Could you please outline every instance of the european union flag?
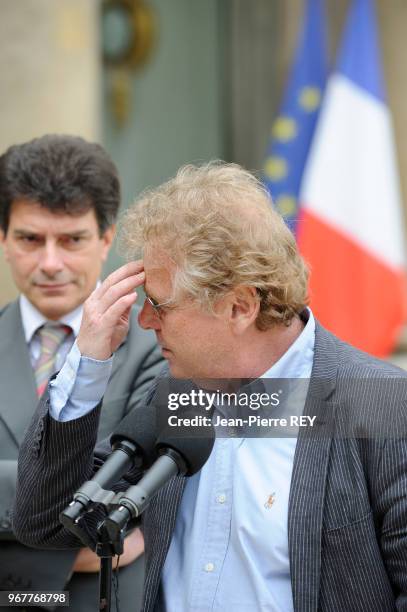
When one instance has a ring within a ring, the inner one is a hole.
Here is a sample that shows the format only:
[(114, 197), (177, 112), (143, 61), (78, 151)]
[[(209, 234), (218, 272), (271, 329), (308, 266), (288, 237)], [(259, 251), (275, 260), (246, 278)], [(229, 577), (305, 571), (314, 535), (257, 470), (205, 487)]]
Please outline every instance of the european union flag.
[(298, 43), (281, 110), (272, 127), (271, 136), (264, 166), (263, 180), (273, 199), (275, 206), (284, 217), (291, 230), (296, 233), (299, 189), (304, 168), (318, 116), (327, 74), (327, 63), (324, 0), (306, 0), (304, 24)]

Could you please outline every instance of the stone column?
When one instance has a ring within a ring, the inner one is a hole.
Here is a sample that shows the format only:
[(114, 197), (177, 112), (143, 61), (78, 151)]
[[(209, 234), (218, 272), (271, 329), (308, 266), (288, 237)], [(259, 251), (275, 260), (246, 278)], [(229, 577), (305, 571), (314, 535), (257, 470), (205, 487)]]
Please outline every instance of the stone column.
[[(1, 83), (0, 116), (0, 153), (9, 146), (51, 132), (76, 134), (91, 139), (98, 140), (100, 115), (99, 0), (0, 0), (1, 7), (0, 32), (0, 79)], [(17, 294), (2, 255), (0, 261), (0, 307)]]

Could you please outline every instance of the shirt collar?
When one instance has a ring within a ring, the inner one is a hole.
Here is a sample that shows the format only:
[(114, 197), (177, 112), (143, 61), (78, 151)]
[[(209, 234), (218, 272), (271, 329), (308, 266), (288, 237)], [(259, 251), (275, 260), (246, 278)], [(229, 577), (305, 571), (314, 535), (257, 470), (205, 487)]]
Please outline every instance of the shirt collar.
[(314, 353), (315, 337), (315, 320), (311, 310), (307, 308), (305, 314), (308, 319), (302, 332), (294, 342), (278, 361), (271, 366), (260, 378), (309, 378), (311, 374)]
[[(33, 305), (26, 297), (25, 295), (20, 295), (19, 302), (23, 328), (26, 342), (30, 343), (34, 334), (42, 325), (48, 321)], [(60, 318), (58, 322), (62, 323), (71, 327), (76, 338), (79, 332), (83, 311), (83, 306), (82, 304), (69, 313)]]

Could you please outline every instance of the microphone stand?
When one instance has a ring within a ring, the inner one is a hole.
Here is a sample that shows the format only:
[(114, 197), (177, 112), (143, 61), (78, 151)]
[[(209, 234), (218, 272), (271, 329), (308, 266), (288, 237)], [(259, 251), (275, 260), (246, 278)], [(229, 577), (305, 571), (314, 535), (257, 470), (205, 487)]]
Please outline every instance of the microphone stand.
[(167, 482), (168, 476), (186, 472), (186, 466), (181, 456), (170, 449), (166, 448), (164, 452), (146, 474), (141, 479), (137, 485), (132, 486), (125, 492), (116, 493), (105, 489), (95, 480), (85, 482), (75, 494), (72, 502), (61, 513), (59, 519), (64, 526), (87, 546), (94, 547), (94, 541), (89, 537), (85, 522), (86, 513), (92, 513), (98, 503), (111, 513), (99, 523), (97, 529), (96, 554), (101, 558), (101, 564), (99, 576), (99, 610), (105, 612), (111, 612), (112, 557), (123, 554), (124, 535), (128, 525), (140, 516), (159, 487)]
[[(82, 542), (87, 547), (94, 548), (94, 541), (90, 537), (86, 528), (85, 519), (87, 513), (91, 513), (97, 505), (101, 505), (105, 508), (106, 512), (113, 507), (118, 507), (115, 503), (117, 496), (115, 492), (105, 489), (113, 485), (129, 467), (137, 463), (137, 446), (129, 440), (121, 440), (112, 447), (114, 451), (119, 450), (124, 452), (110, 454), (110, 461), (102, 466), (91, 480), (87, 481), (75, 492), (73, 501), (62, 511), (59, 517), (62, 524)], [(100, 557), (101, 561), (99, 576), (99, 611), (110, 612), (111, 605), (112, 558), (123, 553), (124, 529), (115, 533), (113, 539), (104, 526), (104, 520), (97, 527), (96, 554)]]
[(117, 493), (104, 489), (95, 479), (85, 482), (74, 495), (74, 499), (61, 513), (59, 517), (62, 524), (87, 546), (94, 547), (94, 542), (89, 536), (85, 521), (86, 514), (93, 512), (97, 505), (102, 505), (110, 514), (100, 521), (97, 527), (96, 554), (101, 558), (101, 564), (99, 576), (99, 610), (105, 612), (111, 612), (112, 557), (123, 554), (124, 536), (128, 525), (135, 522), (148, 505), (151, 499), (162, 485), (171, 477), (179, 473), (186, 473), (187, 466), (182, 456), (170, 448), (164, 448), (156, 461), (142, 477), (137, 485), (130, 486), (127, 491)]
[(98, 538), (96, 548), (96, 553), (100, 558), (99, 587), (99, 611), (107, 612), (111, 612), (111, 596), (112, 574), (112, 560), (115, 555), (119, 555), (123, 553), (124, 531), (117, 532), (117, 538), (115, 542), (111, 540), (110, 535), (102, 523), (98, 529)]
[[(86, 481), (75, 494), (73, 500), (61, 513), (59, 517), (61, 523), (87, 547), (94, 548), (94, 540), (89, 536), (85, 521), (87, 514), (91, 514), (98, 505), (102, 505), (107, 511), (118, 507), (118, 494), (113, 491), (105, 490), (97, 481)], [(105, 612), (111, 612), (112, 560), (115, 555), (121, 555), (123, 551), (125, 528), (116, 530), (112, 535), (105, 527), (103, 519), (97, 527), (96, 554), (100, 557), (101, 561), (99, 576), (99, 610)]]

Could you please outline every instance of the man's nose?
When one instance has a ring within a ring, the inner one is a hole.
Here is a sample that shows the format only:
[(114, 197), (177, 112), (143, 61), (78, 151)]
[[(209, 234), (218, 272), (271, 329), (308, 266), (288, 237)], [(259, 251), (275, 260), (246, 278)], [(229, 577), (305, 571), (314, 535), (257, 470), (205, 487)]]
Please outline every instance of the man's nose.
[(160, 329), (160, 322), (159, 318), (150, 303), (145, 299), (142, 309), (138, 316), (138, 321), (140, 326), (144, 329), (152, 329), (156, 331)]
[(54, 242), (50, 241), (45, 243), (41, 253), (40, 264), (40, 268), (43, 273), (50, 277), (54, 276), (64, 268), (63, 258), (57, 245)]

